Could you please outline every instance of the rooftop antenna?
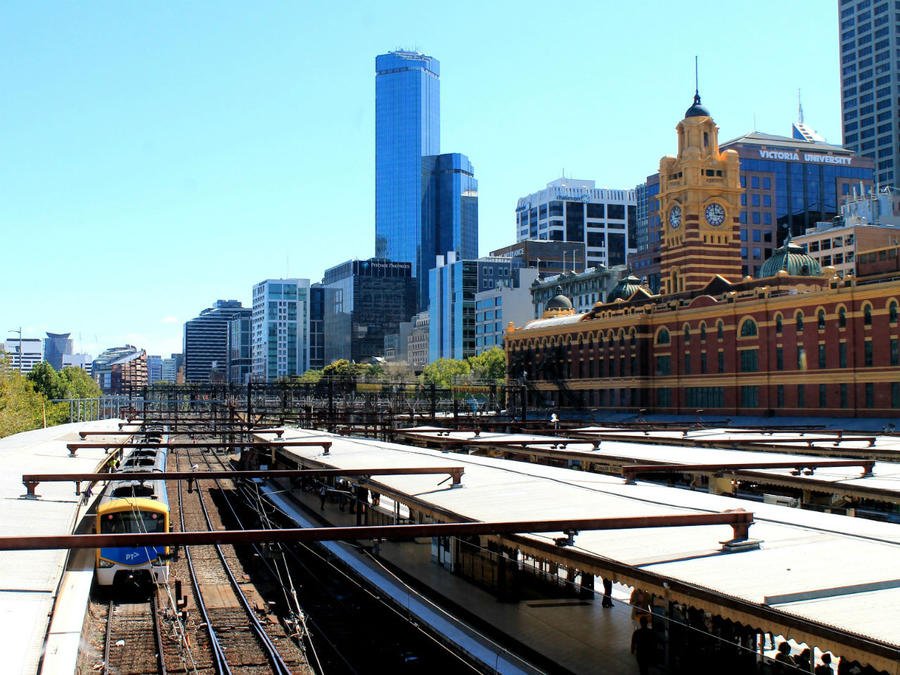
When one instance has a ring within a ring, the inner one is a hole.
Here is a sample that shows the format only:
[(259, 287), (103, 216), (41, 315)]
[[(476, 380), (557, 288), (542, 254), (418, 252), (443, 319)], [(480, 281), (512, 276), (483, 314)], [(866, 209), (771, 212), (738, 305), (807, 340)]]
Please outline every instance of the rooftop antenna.
[(695, 55), (695, 97), (699, 99), (699, 87), (698, 66), (698, 57), (699, 56)]
[(799, 120), (798, 120), (801, 124), (804, 122), (804, 118), (802, 105), (801, 94), (801, 89), (798, 88), (798, 108)]

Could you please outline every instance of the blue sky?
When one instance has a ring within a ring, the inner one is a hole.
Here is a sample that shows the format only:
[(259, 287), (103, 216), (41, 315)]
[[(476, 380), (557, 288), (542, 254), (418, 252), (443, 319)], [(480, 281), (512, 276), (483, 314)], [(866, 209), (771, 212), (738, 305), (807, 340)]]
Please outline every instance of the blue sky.
[(326, 267), (374, 253), (374, 56), (396, 48), (418, 49), (441, 60), (441, 151), (467, 153), (479, 179), (480, 254), (515, 241), (515, 201), (563, 174), (613, 188), (631, 188), (657, 169), (660, 156), (675, 152), (674, 127), (692, 101), (694, 54), (700, 57), (700, 91), (725, 140), (752, 130), (788, 135), (797, 115), (797, 89), (802, 89), (806, 121), (833, 143), (841, 142), (836, 1), (820, 0), (691, 3), (647, 2), (351, 2), (37, 2), (8, 0), (0, 5), (0, 226), (2, 233), (0, 334), (23, 325), (26, 337), (71, 330), (79, 348), (93, 354), (126, 341), (161, 355), (181, 350), (182, 324), (218, 298), (250, 299), (251, 285), (264, 278), (292, 275), (318, 281)]

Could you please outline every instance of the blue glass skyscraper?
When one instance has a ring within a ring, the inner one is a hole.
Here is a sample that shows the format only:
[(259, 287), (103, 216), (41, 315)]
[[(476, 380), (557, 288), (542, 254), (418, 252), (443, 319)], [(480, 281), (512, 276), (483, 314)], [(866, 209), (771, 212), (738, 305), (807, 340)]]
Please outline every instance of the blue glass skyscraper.
[(427, 308), (429, 296), (429, 270), (435, 267), (437, 257), (452, 252), (460, 259), (475, 259), (478, 254), (478, 208), (477, 185), (472, 166), (467, 157), (457, 153), (439, 154), (439, 65), (437, 60), (416, 52), (399, 51), (377, 56), (376, 65), (376, 257), (411, 263), (413, 276), (417, 279), (417, 312)]
[(439, 61), (417, 52), (397, 51), (376, 56), (376, 257), (412, 263), (412, 276), (420, 276), (418, 267), (422, 262), (422, 156), (440, 154), (440, 114)]

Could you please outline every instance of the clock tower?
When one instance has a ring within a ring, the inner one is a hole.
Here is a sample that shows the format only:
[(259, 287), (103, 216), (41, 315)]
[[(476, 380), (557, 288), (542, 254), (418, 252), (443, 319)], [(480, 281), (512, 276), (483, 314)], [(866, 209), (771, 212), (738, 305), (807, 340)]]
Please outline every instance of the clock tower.
[(701, 102), (699, 93), (695, 93), (693, 103), (677, 126), (678, 142), (678, 157), (666, 156), (661, 159), (659, 173), (660, 180), (659, 203), (663, 235), (661, 243), (661, 293), (666, 294), (692, 291), (705, 287), (717, 273), (732, 283), (741, 279), (740, 232), (740, 196), (739, 159), (736, 151), (730, 149), (720, 154), (717, 137), (718, 128)]

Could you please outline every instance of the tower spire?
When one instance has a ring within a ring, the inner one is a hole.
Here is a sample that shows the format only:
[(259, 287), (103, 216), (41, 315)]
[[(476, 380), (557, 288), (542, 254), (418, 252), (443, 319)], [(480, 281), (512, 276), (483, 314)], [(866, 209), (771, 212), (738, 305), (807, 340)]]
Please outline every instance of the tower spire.
[(700, 98), (699, 95), (699, 88), (698, 65), (698, 57), (699, 56), (695, 55), (695, 101), (699, 102)]
[(802, 105), (801, 94), (801, 90), (802, 89), (798, 88), (798, 114), (799, 116), (798, 120), (801, 125), (804, 121), (803, 110)]

